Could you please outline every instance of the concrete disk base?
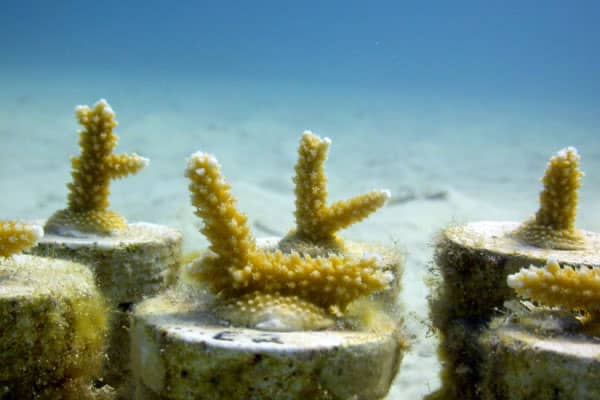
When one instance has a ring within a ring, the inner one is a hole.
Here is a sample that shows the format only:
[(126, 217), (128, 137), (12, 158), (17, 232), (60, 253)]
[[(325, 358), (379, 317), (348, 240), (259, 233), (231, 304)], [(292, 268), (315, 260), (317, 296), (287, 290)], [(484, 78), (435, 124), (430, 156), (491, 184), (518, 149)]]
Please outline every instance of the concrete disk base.
[(0, 399), (86, 399), (92, 380), (100, 375), (104, 354), (107, 329), (107, 308), (103, 297), (96, 287), (91, 271), (83, 265), (69, 261), (25, 255), (16, 255), (10, 258), (0, 260)]
[(188, 301), (176, 293), (166, 293), (140, 303), (135, 310), (132, 329), (132, 351), (137, 400), (170, 399), (175, 400), (192, 398), (245, 400), (254, 399), (379, 399), (385, 396), (399, 368), (405, 346), (397, 329), (377, 332), (327, 331), (271, 332), (225, 326), (212, 315), (202, 301)]
[[(33, 254), (76, 261), (84, 264), (92, 270), (98, 286), (106, 298), (111, 307), (109, 343), (103, 377), (103, 382), (118, 388), (131, 378), (129, 347), (129, 316), (133, 305), (145, 297), (153, 295), (173, 282), (178, 275), (181, 261), (182, 243), (182, 234), (176, 230), (165, 226), (146, 223), (130, 223), (126, 229), (107, 236), (90, 235), (64, 236), (46, 234), (36, 247), (28, 251)], [(130, 394), (124, 393), (122, 398), (128, 398)], [(128, 388), (122, 388), (126, 393)]]
[(596, 338), (582, 334), (561, 332), (549, 334), (543, 331), (517, 323), (496, 320), (489, 331), (482, 335), (480, 342), (483, 352), (487, 355), (482, 366), (482, 400), (505, 399), (523, 400), (528, 399), (550, 400), (565, 399), (591, 400), (600, 398), (600, 341)]

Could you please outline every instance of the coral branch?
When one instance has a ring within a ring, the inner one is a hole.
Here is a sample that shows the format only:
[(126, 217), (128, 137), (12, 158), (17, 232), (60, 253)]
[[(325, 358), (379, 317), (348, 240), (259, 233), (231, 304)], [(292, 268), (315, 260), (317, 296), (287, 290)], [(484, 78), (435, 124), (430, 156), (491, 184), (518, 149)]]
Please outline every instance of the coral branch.
[(328, 149), (331, 142), (329, 138), (322, 139), (308, 131), (303, 133), (298, 151), (298, 160), (295, 168), (296, 174), (293, 180), (295, 184), (296, 203), (296, 209), (295, 214), (298, 233), (310, 237), (314, 236), (315, 241), (320, 235), (319, 228), (321, 217), (327, 213), (327, 197), (326, 176), (324, 172), (324, 164), (327, 158)]
[(329, 207), (328, 212), (323, 218), (321, 222), (324, 231), (335, 232), (345, 228), (368, 217), (373, 212), (385, 205), (391, 196), (389, 190), (380, 190), (361, 195), (348, 200), (339, 201), (334, 203)]
[(514, 233), (517, 238), (538, 247), (557, 249), (580, 249), (586, 246), (581, 232), (575, 228), (575, 222), (578, 199), (578, 190), (581, 185), (581, 178), (583, 174), (579, 168), (579, 161), (580, 157), (575, 148), (569, 147), (559, 151), (549, 162), (542, 180), (544, 188), (540, 195), (540, 207), (534, 217), (523, 223)]
[(117, 143), (118, 136), (112, 132), (116, 124), (114, 112), (108, 103), (102, 99), (97, 102), (91, 110), (88, 106), (77, 106), (75, 110), (77, 119), (84, 129), (79, 131), (80, 139), (81, 155), (71, 158), (73, 181), (67, 185), (69, 190), (68, 201), (68, 208), (57, 212), (50, 218), (45, 227), (48, 232), (61, 234), (74, 231), (106, 234), (113, 230), (123, 229), (126, 225), (125, 219), (118, 214), (107, 209), (110, 203), (108, 199), (110, 192), (109, 188), (111, 179), (121, 178), (134, 173), (148, 165), (149, 160), (135, 154), (129, 155), (117, 155), (112, 152)]
[(230, 192), (230, 188), (221, 175), (219, 162), (211, 155), (201, 152), (197, 152), (190, 157), (185, 174), (190, 180), (191, 203), (196, 207), (196, 215), (203, 219), (204, 225), (202, 232), (210, 242), (210, 250), (233, 267), (242, 268), (249, 262), (250, 253), (255, 251), (255, 242), (251, 235), (246, 216), (238, 212), (235, 206), (235, 201)]
[(600, 315), (600, 269), (584, 267), (576, 269), (569, 266), (562, 267), (554, 260), (548, 260), (547, 266), (539, 268), (532, 265), (528, 268), (523, 268), (517, 273), (508, 276), (507, 281), (508, 286), (514, 289), (521, 296), (552, 306), (560, 306), (566, 309), (583, 310), (594, 316)]
[(334, 307), (344, 310), (349, 303), (358, 298), (386, 288), (393, 279), (392, 273), (381, 271), (376, 258), (372, 257), (360, 259), (343, 256), (316, 257), (302, 256), (298, 253), (285, 254), (279, 251), (271, 252), (259, 250), (249, 256), (249, 263), (242, 268), (234, 267), (225, 260), (208, 256), (197, 261), (191, 268), (191, 275), (207, 283), (212, 290), (227, 297), (235, 297), (257, 291), (263, 293), (279, 294), (286, 296), (296, 296), (325, 308)]
[(105, 166), (107, 173), (112, 179), (120, 179), (132, 174), (134, 174), (149, 164), (147, 159), (134, 153), (130, 155), (123, 155), (125, 154), (118, 155), (112, 154), (106, 157)]
[(384, 205), (391, 195), (387, 190), (375, 191), (327, 206), (327, 193), (326, 184), (327, 180), (324, 171), (324, 164), (327, 158), (327, 151), (331, 142), (328, 138), (321, 138), (306, 130), (302, 136), (298, 151), (298, 160), (295, 168), (296, 174), (294, 178), (296, 199), (296, 230), (282, 240), (281, 248), (285, 250), (289, 247), (299, 247), (293, 242), (308, 242), (315, 246), (319, 246), (334, 251), (341, 251), (342, 247), (341, 239), (337, 237), (336, 232), (353, 224), (363, 219)]
[(12, 221), (0, 221), (0, 257), (8, 257), (34, 246), (43, 237), (43, 230), (41, 227), (34, 225)]

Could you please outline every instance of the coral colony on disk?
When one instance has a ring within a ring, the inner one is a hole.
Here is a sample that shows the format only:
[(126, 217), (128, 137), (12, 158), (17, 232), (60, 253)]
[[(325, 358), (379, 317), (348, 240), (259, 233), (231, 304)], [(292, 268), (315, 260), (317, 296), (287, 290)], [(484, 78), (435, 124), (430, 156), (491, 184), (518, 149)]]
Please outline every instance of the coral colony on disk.
[(51, 233), (69, 233), (73, 234), (77, 232), (107, 234), (114, 230), (124, 229), (126, 225), (125, 219), (117, 213), (108, 209), (109, 203), (109, 186), (112, 179), (122, 178), (137, 172), (149, 164), (149, 160), (136, 154), (124, 155), (113, 154), (113, 150), (117, 143), (118, 137), (112, 131), (117, 125), (114, 112), (106, 100), (100, 99), (91, 109), (87, 106), (81, 105), (76, 107), (75, 111), (78, 122), (85, 128), (79, 131), (80, 139), (81, 155), (71, 158), (72, 170), (72, 182), (68, 184), (69, 191), (67, 208), (57, 212), (46, 222), (45, 230)]
[(200, 152), (193, 154), (188, 161), (186, 175), (189, 179), (193, 205), (204, 222), (203, 233), (210, 241), (210, 252), (192, 266), (191, 275), (205, 283), (227, 303), (226, 310), (230, 318), (236, 314), (233, 310), (238, 306), (241, 319), (248, 310), (269, 308), (265, 301), (277, 309), (288, 308), (296, 314), (301, 311), (318, 325), (327, 325), (328, 317), (344, 310), (349, 303), (358, 298), (383, 289), (394, 279), (392, 272), (381, 270), (377, 257), (358, 257), (343, 255), (344, 242), (336, 235), (337, 231), (365, 218), (369, 214), (384, 205), (389, 196), (388, 191), (376, 191), (345, 201), (340, 201), (328, 207), (326, 203), (326, 180), (323, 167), (330, 141), (308, 132), (304, 132), (300, 144), (296, 169), (296, 229), (280, 242), (280, 249), (273, 251), (258, 248), (247, 223), (247, 217), (237, 211), (228, 185), (221, 174), (219, 164), (214, 156)]
[[(206, 152), (196, 152), (189, 158), (185, 171), (195, 212), (204, 222), (202, 232), (209, 241), (209, 248), (185, 269), (180, 283), (171, 290), (139, 303), (133, 314), (132, 341), (134, 374), (136, 381), (136, 399), (156, 398), (187, 399), (189, 393), (202, 393), (206, 398), (249, 399), (304, 399), (324, 400), (337, 398), (380, 399), (387, 394), (407, 346), (396, 301), (403, 261), (397, 251), (364, 243), (346, 242), (337, 235), (338, 231), (365, 218), (384, 205), (389, 197), (388, 190), (375, 191), (328, 205), (324, 166), (330, 141), (305, 131), (301, 137), (295, 171), (296, 225), (284, 238), (255, 238), (251, 233), (247, 217), (239, 211), (216, 158)], [(222, 385), (211, 384), (216, 375)]]
[(561, 150), (549, 160), (542, 182), (544, 186), (539, 198), (540, 206), (534, 217), (523, 223), (514, 233), (515, 237), (534, 246), (555, 249), (581, 249), (585, 247), (583, 235), (575, 226), (578, 198), (578, 190), (581, 185), (581, 178), (584, 174), (579, 168), (580, 157), (576, 149), (571, 146)]

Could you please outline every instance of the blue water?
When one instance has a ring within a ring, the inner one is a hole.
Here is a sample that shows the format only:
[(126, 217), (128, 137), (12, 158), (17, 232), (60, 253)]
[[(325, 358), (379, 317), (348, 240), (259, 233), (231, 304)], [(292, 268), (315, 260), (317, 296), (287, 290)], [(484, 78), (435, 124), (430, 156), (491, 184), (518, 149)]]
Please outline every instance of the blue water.
[(575, 105), (591, 110), (598, 107), (600, 84), (597, 73), (600, 67), (600, 28), (597, 23), (600, 13), (600, 4), (593, 1), (566, 2), (562, 1), (422, 2), (366, 1), (176, 1), (101, 1), (93, 2), (63, 1), (57, 2), (4, 0), (0, 17), (1, 70), (22, 74), (46, 71), (105, 73), (120, 81), (141, 74), (163, 80), (209, 78), (296, 82), (316, 85), (325, 90), (338, 87), (371, 89), (373, 98), (380, 91), (403, 91), (418, 95), (477, 98), (481, 101), (520, 101)]
[[(361, 238), (388, 239), (403, 228), (415, 236), (399, 238), (401, 242), (420, 246), (409, 259), (406, 273), (415, 272), (417, 282), (427, 260), (432, 231), (451, 221), (484, 218), (521, 219), (534, 212), (539, 177), (549, 156), (569, 144), (579, 148), (586, 176), (582, 187), (579, 226), (600, 231), (600, 50), (600, 1), (286, 1), (1, 1), (0, 13), (0, 177), (5, 195), (0, 197), (0, 217), (43, 218), (64, 205), (69, 174), (68, 157), (77, 153), (73, 106), (107, 98), (120, 120), (118, 152), (137, 152), (153, 160), (148, 170), (112, 186), (111, 203), (131, 220), (143, 220), (173, 225), (200, 236), (191, 213), (183, 171), (186, 156), (199, 149), (217, 154), (243, 210), (262, 222), (270, 222), (283, 232), (291, 225), (293, 206), (291, 176), (299, 134), (306, 129), (334, 138), (328, 168), (333, 199), (384, 186), (396, 193), (405, 190), (449, 190), (451, 202), (434, 210), (428, 202), (423, 209), (443, 214), (437, 226), (423, 228), (427, 216), (401, 208), (382, 217), (383, 232), (367, 224)], [(284, 207), (284, 221), (264, 203)]]

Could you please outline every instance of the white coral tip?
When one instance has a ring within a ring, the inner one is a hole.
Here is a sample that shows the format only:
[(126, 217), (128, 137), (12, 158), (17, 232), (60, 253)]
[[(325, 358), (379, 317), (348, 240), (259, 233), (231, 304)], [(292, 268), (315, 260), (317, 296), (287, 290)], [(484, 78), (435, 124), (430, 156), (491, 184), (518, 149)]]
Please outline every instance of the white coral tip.
[(32, 231), (36, 242), (40, 240), (41, 240), (44, 235), (44, 231), (42, 227), (38, 225), (32, 225)]
[(147, 167), (150, 163), (150, 159), (148, 158), (136, 155), (137, 156), (139, 161), (143, 168)]
[(393, 282), (395, 277), (392, 271), (385, 271), (383, 274), (383, 283), (387, 285), (388, 285)]
[(578, 158), (580, 157), (578, 152), (576, 148), (572, 146), (569, 146), (562, 149), (557, 152), (557, 156), (561, 157), (562, 158), (566, 158), (568, 157), (568, 153), (572, 153), (574, 157)]
[(519, 273), (515, 274), (508, 275), (507, 280), (507, 285), (512, 288), (515, 289), (521, 288), (523, 286), (523, 282), (519, 279)]
[(94, 104), (95, 108), (97, 106), (101, 106), (102, 108), (106, 108), (106, 107), (110, 108), (110, 106), (106, 100), (107, 99), (101, 98)]
[(556, 258), (551, 256), (552, 257), (548, 257), (546, 261), (546, 267), (552, 265), (560, 266), (557, 259)]
[(108, 105), (103, 109), (103, 111), (102, 112), (104, 116), (109, 117), (114, 117), (115, 115), (115, 114), (112, 108)]
[(197, 164), (206, 162), (210, 166), (215, 167), (219, 167), (219, 163), (215, 156), (211, 154), (200, 151), (196, 151), (198, 152), (193, 153), (188, 160), (188, 169), (195, 170), (198, 168)]
[(385, 204), (386, 203), (391, 199), (391, 191), (387, 189), (383, 189), (379, 192), (384, 196), (385, 200)]
[(211, 155), (212, 154), (207, 154), (206, 156), (206, 160), (207, 164), (213, 167), (219, 167), (219, 165), (218, 161), (215, 156)]

